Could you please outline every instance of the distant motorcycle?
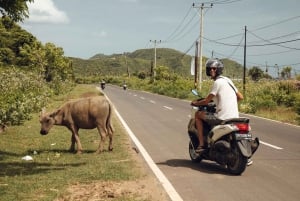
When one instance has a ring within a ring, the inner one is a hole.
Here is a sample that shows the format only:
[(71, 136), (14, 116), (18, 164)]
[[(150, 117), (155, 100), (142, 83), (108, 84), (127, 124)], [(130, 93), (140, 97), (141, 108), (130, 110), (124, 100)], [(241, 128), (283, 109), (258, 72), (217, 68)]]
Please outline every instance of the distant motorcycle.
[(105, 85), (106, 83), (105, 82), (101, 82), (100, 85), (101, 89), (104, 90), (105, 89)]
[[(227, 167), (228, 172), (234, 175), (238, 175), (242, 174), (245, 170), (247, 166), (247, 161), (254, 153), (257, 149), (259, 145), (259, 138), (252, 139), (252, 135), (250, 132), (251, 130), (248, 118), (238, 118), (228, 119), (223, 121), (218, 125), (211, 126), (204, 122), (203, 135), (204, 133), (204, 142), (206, 149), (200, 154), (196, 153), (195, 151), (199, 144), (198, 135), (197, 130), (195, 124), (194, 113), (198, 110), (215, 113), (216, 109), (216, 105), (213, 103), (209, 103), (208, 105), (202, 106), (193, 106), (192, 111), (192, 115), (188, 125), (188, 134), (190, 138), (189, 147), (189, 153), (190, 157), (193, 162), (199, 162), (203, 159), (214, 161), (221, 165)], [(197, 90), (192, 90), (194, 95), (199, 96)]]

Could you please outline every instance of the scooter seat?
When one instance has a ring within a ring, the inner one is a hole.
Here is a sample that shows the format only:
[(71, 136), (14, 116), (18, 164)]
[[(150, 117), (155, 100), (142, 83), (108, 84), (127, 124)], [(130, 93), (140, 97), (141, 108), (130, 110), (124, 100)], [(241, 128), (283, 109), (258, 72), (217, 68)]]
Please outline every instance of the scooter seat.
[(249, 119), (247, 118), (230, 118), (232, 119), (227, 119), (222, 121), (221, 124), (225, 124), (236, 123), (249, 123)]

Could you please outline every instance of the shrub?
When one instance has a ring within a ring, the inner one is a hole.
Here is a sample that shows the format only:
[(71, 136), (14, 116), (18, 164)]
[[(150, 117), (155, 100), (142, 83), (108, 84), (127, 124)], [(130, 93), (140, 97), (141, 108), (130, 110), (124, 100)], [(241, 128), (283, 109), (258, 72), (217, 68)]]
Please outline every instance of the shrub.
[(30, 113), (39, 111), (46, 104), (48, 97), (52, 95), (51, 90), (47, 86), (42, 77), (32, 73), (19, 70), (12, 68), (11, 69), (0, 71), (0, 86), (1, 92), (0, 103), (1, 107), (0, 112), (0, 123), (7, 124), (15, 125), (20, 124), (25, 120), (31, 119)]

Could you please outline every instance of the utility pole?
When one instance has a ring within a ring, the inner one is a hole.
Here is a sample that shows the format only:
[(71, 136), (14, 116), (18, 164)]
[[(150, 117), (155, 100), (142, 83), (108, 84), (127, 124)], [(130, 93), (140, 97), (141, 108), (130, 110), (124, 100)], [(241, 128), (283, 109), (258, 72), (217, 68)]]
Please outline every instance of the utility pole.
[(195, 74), (194, 77), (194, 86), (196, 90), (198, 83), (198, 59), (199, 61), (198, 56), (198, 41), (196, 41), (195, 55), (195, 59), (194, 66), (195, 64), (194, 69)]
[(247, 26), (245, 26), (245, 30), (244, 43), (244, 62), (243, 77), (243, 93), (246, 98), (245, 90), (246, 80), (246, 40)]
[(196, 6), (195, 3), (193, 3), (193, 7), (196, 8), (200, 8), (200, 29), (199, 46), (200, 44), (199, 51), (199, 81), (198, 86), (199, 90), (201, 90), (202, 76), (202, 53), (203, 41), (202, 43), (203, 39), (203, 9), (208, 8), (212, 8), (213, 4), (211, 2), (210, 6), (205, 6), (204, 2), (203, 4), (202, 2), (201, 6)]
[(128, 54), (124, 52), (125, 60), (126, 69), (128, 78), (130, 78), (130, 74), (128, 65), (127, 60), (126, 54)]
[(161, 43), (161, 40), (157, 41), (157, 40), (152, 41), (152, 40), (149, 41), (154, 43), (154, 70), (153, 68), (154, 75), (154, 79), (155, 81), (156, 71), (156, 62), (157, 64), (156, 59), (156, 47), (157, 43)]
[(275, 68), (277, 69), (277, 74), (279, 80), (280, 77), (279, 68), (278, 64), (275, 64)]

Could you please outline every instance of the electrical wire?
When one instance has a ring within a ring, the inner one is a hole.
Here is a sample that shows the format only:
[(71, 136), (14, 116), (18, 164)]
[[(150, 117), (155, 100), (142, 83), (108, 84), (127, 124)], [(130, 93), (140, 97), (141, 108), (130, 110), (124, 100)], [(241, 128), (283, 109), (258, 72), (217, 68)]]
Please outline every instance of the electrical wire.
[(186, 14), (179, 24), (175, 29), (164, 41), (168, 41), (178, 30), (182, 25), (185, 20), (191, 11), (193, 7), (191, 6)]
[(299, 16), (296, 16), (288, 18), (284, 20), (280, 21), (279, 22), (268, 25), (254, 29), (253, 31), (257, 31), (271, 27), (276, 25), (281, 24), (286, 22), (291, 21), (295, 19), (300, 18), (300, 14)]
[[(299, 48), (294, 48), (281, 45), (279, 45), (287, 42), (293, 42), (293, 39), (292, 41), (287, 41), (276, 44), (277, 43), (272, 43), (269, 38), (269, 40), (263, 39), (264, 38), (257, 36), (259, 35), (254, 34), (253, 32), (248, 30), (248, 34), (249, 33), (256, 37), (257, 38), (258, 38), (264, 41), (269, 43), (269, 45), (277, 45), (281, 47), (293, 50), (300, 50)], [(264, 44), (260, 45), (247, 45), (247, 47), (256, 46), (264, 46), (267, 44)], [(294, 41), (296, 40), (300, 40), (300, 39), (295, 39)], [(278, 37), (276, 38), (280, 38), (282, 37)]]
[[(187, 24), (180, 29), (180, 32), (175, 35), (171, 38), (169, 38), (169, 40), (163, 42), (168, 42), (177, 41), (185, 36), (188, 32), (185, 32), (185, 34), (181, 35), (187, 28), (192, 22), (196, 15), (196, 12), (191, 19), (187, 22)], [(196, 23), (194, 23), (189, 30), (193, 28), (194, 28), (194, 27)]]

